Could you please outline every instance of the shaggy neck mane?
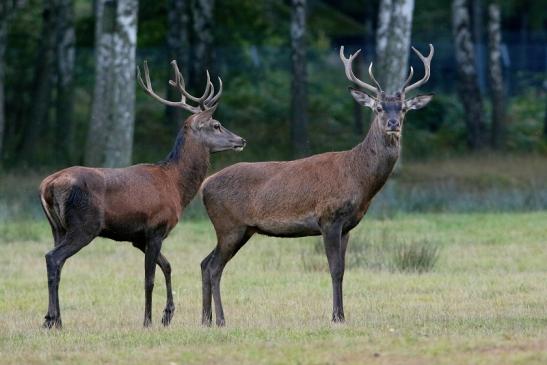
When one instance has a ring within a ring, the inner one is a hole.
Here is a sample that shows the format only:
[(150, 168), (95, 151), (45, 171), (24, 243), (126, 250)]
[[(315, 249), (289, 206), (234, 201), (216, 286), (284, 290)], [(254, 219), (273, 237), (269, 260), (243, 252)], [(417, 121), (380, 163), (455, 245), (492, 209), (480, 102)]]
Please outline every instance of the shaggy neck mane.
[(189, 130), (189, 127), (185, 125), (179, 131), (172, 149), (167, 156), (165, 160), (160, 163), (164, 167), (173, 172), (173, 178), (176, 183), (180, 193), (181, 203), (183, 207), (187, 205), (195, 195), (204, 179), (209, 165), (209, 160), (210, 154), (208, 148), (200, 141), (195, 138)]
[(175, 162), (180, 159), (185, 142), (185, 138), (186, 126), (183, 126), (179, 131), (175, 140), (175, 142), (171, 150), (164, 160), (159, 163), (163, 164), (168, 164), (174, 162)]
[(352, 168), (358, 171), (365, 188), (369, 191), (369, 198), (371, 198), (379, 191), (386, 181), (391, 173), (399, 156), (400, 150), (400, 142), (399, 137), (388, 136), (382, 129), (378, 115), (373, 120), (366, 136), (362, 142), (351, 150), (352, 159)]

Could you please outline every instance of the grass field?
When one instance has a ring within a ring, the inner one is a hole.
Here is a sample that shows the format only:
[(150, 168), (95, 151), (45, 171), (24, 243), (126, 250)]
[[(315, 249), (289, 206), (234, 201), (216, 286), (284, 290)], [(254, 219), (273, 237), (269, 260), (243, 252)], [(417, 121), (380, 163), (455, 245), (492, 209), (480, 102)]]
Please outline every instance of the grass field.
[(160, 321), (165, 299), (162, 273), (157, 272), (152, 329), (143, 329), (144, 285), (143, 255), (128, 244), (98, 239), (66, 263), (60, 293), (64, 329), (47, 331), (40, 328), (47, 304), (47, 286), (43, 254), (52, 246), (49, 229), (44, 222), (14, 222), (0, 225), (0, 364), (96, 364), (100, 363), (165, 364), (547, 364), (547, 212), (532, 213), (473, 214), (406, 214), (387, 219), (365, 219), (352, 235), (348, 255), (376, 256), (395, 242), (426, 241), (439, 247), (439, 259), (433, 270), (422, 274), (403, 273), (363, 260), (353, 261), (345, 276), (344, 294), (347, 323), (340, 325), (330, 323), (331, 289), (326, 260), (317, 249), (317, 238), (295, 239), (253, 238), (227, 266), (222, 285), (227, 324), (225, 328), (204, 328), (200, 326), (201, 294), (199, 262), (214, 247), (214, 233), (208, 221), (182, 222), (165, 243), (163, 251), (172, 263), (176, 311), (171, 327), (162, 329)]

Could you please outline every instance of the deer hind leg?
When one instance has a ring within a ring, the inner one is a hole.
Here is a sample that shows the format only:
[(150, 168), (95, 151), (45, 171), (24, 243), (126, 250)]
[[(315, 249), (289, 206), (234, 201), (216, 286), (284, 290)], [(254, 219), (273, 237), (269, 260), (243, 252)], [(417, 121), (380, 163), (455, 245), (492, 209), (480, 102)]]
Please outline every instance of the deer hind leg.
[(144, 321), (143, 323), (144, 327), (149, 327), (152, 323), (151, 311), (152, 305), (152, 295), (154, 284), (155, 274), (155, 270), (162, 244), (162, 238), (153, 238), (147, 241), (145, 252), (145, 308)]
[(212, 321), (212, 299), (211, 278), (208, 270), (208, 266), (211, 259), (215, 253), (216, 247), (210, 254), (205, 257), (201, 263), (202, 283), (202, 325), (206, 326), (210, 326)]
[(62, 328), (58, 292), (62, 267), (67, 259), (75, 254), (92, 241), (95, 236), (81, 232), (68, 232), (60, 242), (56, 245), (54, 249), (50, 251), (45, 255), (47, 270), (48, 282), (49, 300), (48, 309), (43, 326), (45, 328)]
[(323, 230), (323, 238), (331, 276), (333, 292), (333, 307), (332, 322), (343, 322), (345, 319), (343, 307), (342, 290), (342, 285), (345, 268), (345, 249), (347, 246), (347, 236), (344, 238), (341, 237), (341, 226), (336, 225)]
[[(165, 256), (160, 252), (158, 255), (157, 264), (163, 272), (165, 278), (166, 290), (167, 294), (166, 305), (163, 315), (162, 319), (162, 323), (165, 327), (169, 325), (175, 311), (175, 307), (173, 297), (171, 281), (171, 266), (169, 262)], [(139, 249), (144, 253), (146, 252), (145, 244), (140, 242), (133, 242), (133, 246)]]
[(225, 326), (225, 319), (221, 300), (220, 289), (220, 282), (223, 270), (227, 263), (251, 237), (252, 233), (247, 230), (246, 227), (240, 227), (226, 234), (218, 235), (219, 242), (211, 254), (204, 260), (205, 264), (205, 269), (202, 265), (202, 275), (204, 286), (203, 292), (204, 294), (203, 303), (204, 303), (202, 323), (209, 325), (212, 318), (210, 305), (211, 305), (210, 292), (214, 300), (217, 326)]

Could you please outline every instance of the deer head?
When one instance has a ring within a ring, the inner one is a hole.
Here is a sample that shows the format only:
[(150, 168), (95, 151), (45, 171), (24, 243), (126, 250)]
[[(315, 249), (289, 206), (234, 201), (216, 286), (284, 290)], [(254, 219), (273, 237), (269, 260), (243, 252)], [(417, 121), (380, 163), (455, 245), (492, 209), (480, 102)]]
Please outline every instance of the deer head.
[(354, 88), (349, 88), (354, 99), (361, 105), (371, 108), (375, 114), (380, 125), (387, 135), (399, 138), (401, 133), (404, 119), (407, 111), (423, 108), (432, 99), (433, 94), (420, 95), (407, 99), (405, 97), (406, 93), (426, 83), (430, 76), (430, 63), (434, 53), (434, 48), (430, 43), (429, 47), (430, 51), (428, 56), (424, 57), (418, 50), (413, 47), (411, 48), (423, 62), (425, 70), (425, 74), (422, 79), (410, 85), (408, 85), (412, 79), (414, 72), (412, 67), (410, 67), (410, 73), (400, 90), (392, 95), (387, 95), (382, 89), (372, 72), (372, 61), (368, 69), (369, 75), (376, 86), (373, 86), (358, 79), (354, 74), (352, 68), (352, 62), (362, 50), (359, 50), (347, 58), (344, 55), (344, 47), (340, 47), (340, 57), (344, 65), (346, 75), (349, 80), (359, 87), (374, 93), (373, 97), (364, 92)]
[[(206, 71), (207, 80), (205, 90), (201, 97), (192, 96), (185, 88), (185, 81), (174, 59), (171, 63), (174, 75), (174, 80), (169, 80), (169, 84), (180, 91), (181, 95), (181, 101), (171, 101), (164, 99), (156, 94), (152, 87), (147, 62), (144, 60), (144, 82), (139, 67), (137, 67), (137, 78), (144, 91), (162, 104), (187, 110), (193, 114), (184, 123), (183, 128), (186, 128), (186, 133), (190, 133), (204, 144), (208, 148), (210, 152), (218, 152), (231, 149), (238, 151), (242, 151), (246, 144), (245, 140), (222, 126), (220, 122), (212, 117), (216, 110), (223, 86), (221, 78), (219, 76), (219, 89), (216, 94), (208, 71)], [(196, 106), (189, 105), (187, 100), (191, 101), (197, 104)]]

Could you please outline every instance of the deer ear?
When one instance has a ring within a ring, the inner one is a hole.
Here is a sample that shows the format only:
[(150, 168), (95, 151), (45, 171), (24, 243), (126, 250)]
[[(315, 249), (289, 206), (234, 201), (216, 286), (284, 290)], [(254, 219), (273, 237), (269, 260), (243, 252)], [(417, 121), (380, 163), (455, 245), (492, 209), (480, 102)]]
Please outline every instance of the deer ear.
[(431, 101), (434, 94), (427, 94), (423, 95), (419, 95), (405, 101), (405, 105), (408, 110), (416, 110), (420, 109), (424, 107)]
[(351, 94), (357, 103), (358, 103), (363, 106), (370, 107), (368, 108), (373, 108), (375, 104), (376, 100), (365, 93), (359, 90), (350, 87), (349, 89)]
[(194, 119), (194, 123), (197, 127), (201, 127), (203, 123), (204, 123), (211, 119), (213, 115), (216, 110), (217, 104), (209, 109), (200, 112), (196, 114), (195, 115)]

